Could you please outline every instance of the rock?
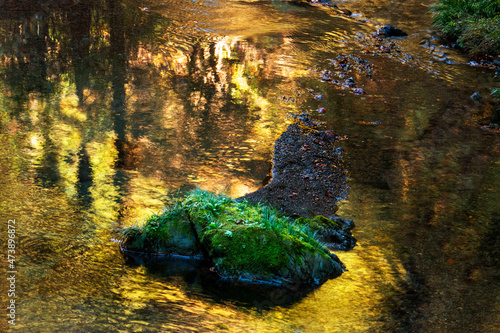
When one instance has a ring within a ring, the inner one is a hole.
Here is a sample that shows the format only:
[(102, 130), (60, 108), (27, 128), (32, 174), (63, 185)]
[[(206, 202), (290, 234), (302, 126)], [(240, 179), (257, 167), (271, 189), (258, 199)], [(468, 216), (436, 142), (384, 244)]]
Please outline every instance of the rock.
[(335, 250), (350, 250), (356, 245), (356, 239), (351, 235), (351, 231), (354, 227), (354, 224), (352, 220), (345, 220), (335, 215), (332, 219), (319, 215), (312, 218), (304, 218), (302, 217), (295, 220), (296, 223), (309, 226), (312, 230), (316, 232), (323, 242), (325, 242), (330, 249)]
[(389, 25), (387, 25), (380, 28), (377, 33), (379, 36), (392, 37), (403, 37), (408, 36), (407, 33), (406, 33), (400, 29), (397, 28)]
[(359, 96), (360, 95), (364, 95), (365, 93), (365, 91), (361, 88), (354, 88), (353, 91), (354, 94)]
[(336, 9), (339, 13), (347, 16), (352, 16), (352, 12), (349, 10), (340, 8), (336, 5), (333, 5), (332, 8)]
[(476, 92), (471, 95), (471, 99), (475, 101), (478, 101), (482, 99), (482, 95), (478, 92)]
[[(142, 228), (136, 227), (129, 228), (130, 232), (134, 232), (134, 237), (125, 237), (122, 246), (128, 250), (133, 251), (152, 253), (163, 253), (167, 254), (173, 252), (179, 255), (190, 256), (196, 256), (202, 253), (194, 233), (190, 226), (187, 222), (183, 211), (179, 207), (175, 207), (159, 215), (155, 214), (146, 219)], [(163, 235), (168, 235), (168, 237), (163, 237), (160, 242), (154, 235), (161, 229)]]
[(347, 83), (345, 84), (351, 87), (355, 85), (354, 79), (352, 77), (348, 78), (345, 82)]
[[(210, 270), (224, 279), (237, 282), (269, 284), (287, 286), (301, 284), (316, 285), (341, 274), (344, 268), (337, 256), (329, 251), (317, 238), (314, 230), (305, 223), (297, 223), (274, 208), (263, 205), (253, 205), (243, 200), (235, 201), (224, 195), (217, 195), (197, 189), (193, 191), (183, 200), (168, 209), (162, 214), (156, 214), (146, 220), (143, 226), (137, 226), (121, 229), (124, 250), (153, 254), (188, 253), (197, 258), (201, 254), (211, 266)], [(182, 238), (191, 245), (188, 250), (183, 247)], [(308, 222), (321, 230), (316, 219)], [(339, 223), (328, 220), (331, 225)], [(178, 242), (172, 242), (174, 238), (178, 238)]]
[[(163, 253), (197, 257), (202, 255), (211, 266), (210, 271), (231, 282), (255, 283), (286, 286), (301, 285), (317, 285), (342, 274), (344, 267), (338, 257), (327, 249), (350, 250), (356, 243), (350, 232), (354, 225), (351, 220), (345, 220), (336, 215), (336, 201), (347, 198), (346, 171), (342, 166), (341, 149), (333, 145), (341, 138), (331, 130), (320, 130), (320, 123), (305, 114), (295, 116), (296, 121), (276, 140), (273, 159), (272, 178), (268, 185), (241, 198), (233, 200), (226, 196), (213, 194), (199, 189), (193, 191), (183, 200), (168, 208), (161, 214), (156, 214), (148, 218), (142, 226), (132, 226), (118, 231), (124, 249), (153, 254)], [(329, 244), (327, 248), (318, 237)]]
[(333, 73), (332, 72), (328, 70), (324, 70), (321, 74), (321, 81), (325, 82), (329, 82), (332, 81), (332, 77), (331, 77)]
[(342, 165), (341, 148), (335, 147), (335, 141), (324, 140), (317, 122), (303, 114), (296, 117), (297, 122), (291, 125), (275, 142), (273, 159), (272, 178), (269, 184), (262, 188), (241, 198), (254, 203), (267, 203), (281, 210), (287, 215), (292, 216), (312, 217), (318, 215), (333, 217), (337, 209), (336, 202), (347, 197), (348, 188), (346, 182), (347, 177), (346, 172)]
[(297, 238), (284, 234), (278, 233), (272, 229), (252, 228), (245, 225), (233, 230), (231, 238), (224, 229), (217, 229), (207, 232), (204, 236), (211, 257), (219, 274), (223, 277), (235, 280), (278, 282), (285, 285), (294, 283), (313, 284), (321, 283), (342, 273), (342, 265), (338, 259), (332, 252), (307, 249), (307, 245)]

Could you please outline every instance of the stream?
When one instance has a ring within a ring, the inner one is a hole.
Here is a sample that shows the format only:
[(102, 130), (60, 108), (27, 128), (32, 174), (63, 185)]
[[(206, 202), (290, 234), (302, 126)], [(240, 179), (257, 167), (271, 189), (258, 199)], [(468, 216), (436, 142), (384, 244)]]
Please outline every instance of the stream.
[[(15, 298), (8, 296), (13, 283), (0, 285), (0, 332), (325, 332), (500, 332), (500, 131), (493, 124), (499, 103), (490, 96), (490, 88), (500, 88), (499, 69), (471, 62), (456, 50), (441, 46), (431, 26), (430, 1), (350, 0), (334, 3), (353, 14), (348, 16), (331, 7), (283, 1), (173, 0), (63, 0), (55, 1), (0, 1), (0, 205), (2, 257), (0, 277), (4, 282), (15, 268)], [(307, 113), (346, 139), (339, 142), (348, 174), (349, 198), (338, 203), (338, 216), (354, 220), (357, 245), (351, 252), (335, 251), (348, 270), (311, 291), (237, 287), (207, 279), (197, 264), (185, 259), (155, 260), (125, 257), (113, 239), (113, 228), (135, 223), (162, 209), (173, 197), (195, 187), (239, 197), (263, 186), (270, 174), (273, 143), (293, 120), (289, 115)], [(384, 39), (373, 34), (386, 23), (404, 30), (409, 37)], [(15, 221), (15, 260), (8, 262), (8, 220)], [(7, 307), (15, 299), (15, 326), (8, 322)]]

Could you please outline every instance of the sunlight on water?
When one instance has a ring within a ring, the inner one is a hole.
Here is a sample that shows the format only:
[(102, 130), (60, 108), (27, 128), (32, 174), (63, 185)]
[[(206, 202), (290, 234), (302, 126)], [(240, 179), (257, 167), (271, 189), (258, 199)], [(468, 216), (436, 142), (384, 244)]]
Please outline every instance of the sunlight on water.
[[(454, 64), (435, 59), (440, 47), (432, 49), (421, 39), (434, 41), (428, 29), (427, 1), (400, 3), (392, 1), (348, 1), (337, 4), (357, 14), (349, 17), (327, 7), (276, 1), (117, 1), (63, 4), (37, 12), (8, 10), (0, 14), (0, 185), (1, 218), (18, 220), (18, 323), (15, 328), (0, 320), (0, 331), (22, 332), (389, 332), (393, 331), (470, 332), (481, 326), (485, 332), (498, 330), (498, 260), (499, 144), (497, 134), (479, 129), (495, 105), (487, 98), (484, 104), (470, 100), (471, 93), (495, 85), (486, 70), (470, 68), (456, 51), (447, 51)], [(348, 271), (311, 291), (232, 287), (210, 278), (197, 262), (126, 257), (112, 240), (114, 226), (134, 224), (163, 209), (170, 199), (195, 187), (239, 197), (261, 188), (270, 174), (273, 143), (293, 120), (289, 115), (307, 112), (347, 139), (340, 142), (349, 176), (349, 200), (340, 203), (339, 215), (355, 221), (356, 248), (338, 254)], [(411, 36), (397, 41), (391, 52), (381, 52), (381, 42), (371, 36), (378, 25), (391, 23), (405, 28)], [(0, 285), (2, 308), (6, 308), (7, 285)]]

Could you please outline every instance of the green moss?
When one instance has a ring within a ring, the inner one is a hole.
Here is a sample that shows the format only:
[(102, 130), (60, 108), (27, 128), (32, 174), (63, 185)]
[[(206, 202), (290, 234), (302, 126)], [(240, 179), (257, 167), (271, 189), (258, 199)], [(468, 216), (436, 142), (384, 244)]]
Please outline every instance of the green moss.
[(296, 219), (295, 222), (296, 223), (300, 225), (306, 225), (314, 231), (318, 231), (326, 229), (334, 229), (338, 230), (342, 228), (342, 226), (337, 222), (327, 218), (321, 215), (317, 215), (316, 217), (310, 218), (301, 217)]
[(282, 269), (286, 267), (287, 261), (286, 255), (288, 248), (282, 241), (282, 237), (273, 230), (258, 228), (249, 228), (241, 225), (234, 225), (227, 228), (209, 231), (204, 234), (204, 239), (207, 243), (212, 257), (219, 271), (226, 273), (233, 272), (266, 275), (271, 275), (278, 274)]

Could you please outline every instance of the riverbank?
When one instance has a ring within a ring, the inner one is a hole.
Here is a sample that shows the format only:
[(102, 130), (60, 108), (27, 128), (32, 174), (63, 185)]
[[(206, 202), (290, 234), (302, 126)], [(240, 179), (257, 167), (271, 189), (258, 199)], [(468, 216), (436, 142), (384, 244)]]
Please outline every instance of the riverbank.
[(479, 1), (471, 1), (439, 0), (432, 8), (434, 15), (434, 25), (438, 28), (446, 42), (453, 46), (463, 49), (471, 58), (482, 58), (486, 57), (497, 61), (500, 65), (500, 59), (495, 59), (500, 53), (500, 3), (496, 1), (483, 0)]

